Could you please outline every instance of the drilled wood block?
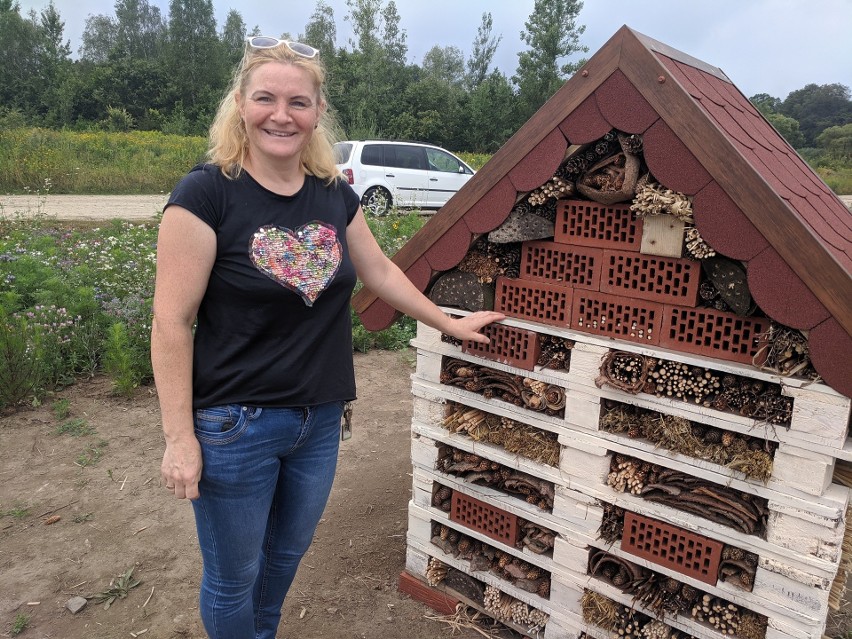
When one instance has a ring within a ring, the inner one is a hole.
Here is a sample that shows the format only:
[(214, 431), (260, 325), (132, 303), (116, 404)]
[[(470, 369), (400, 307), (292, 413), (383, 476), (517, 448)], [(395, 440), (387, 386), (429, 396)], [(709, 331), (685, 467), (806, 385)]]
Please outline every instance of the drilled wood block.
[(540, 281), (561, 285), (598, 291), (600, 283), (602, 258), (602, 249), (562, 244), (550, 241), (532, 241), (523, 243), (520, 273), (520, 279)]
[(719, 542), (658, 520), (628, 512), (625, 516), (621, 548), (626, 552), (669, 567), (680, 573), (712, 585), (716, 585), (723, 544)]
[(548, 283), (506, 278), (500, 277), (497, 282), (497, 288), (495, 296), (495, 311), (501, 312), (512, 317), (516, 317), (550, 325), (568, 327), (570, 324), (573, 289)]
[(627, 204), (605, 205), (586, 200), (559, 200), (558, 205), (554, 241), (561, 243), (606, 248), (626, 248), (637, 250), (641, 247), (642, 220), (634, 217)]
[(680, 258), (683, 252), (685, 222), (667, 214), (647, 216), (643, 220), (643, 226), (640, 252), (644, 254)]
[(463, 341), (462, 352), (485, 358), (532, 372), (541, 353), (539, 334), (535, 332), (503, 324), (489, 324), (479, 332), (489, 338), (490, 342), (486, 344), (469, 340)]
[(697, 304), (701, 272), (700, 263), (695, 261), (668, 257), (645, 255), (640, 253), (607, 249), (603, 251), (603, 264), (600, 283), (600, 291), (626, 297), (633, 297), (658, 302), (693, 307)]
[(749, 364), (755, 362), (758, 366), (761, 362), (755, 360), (761, 345), (760, 335), (769, 329), (769, 318), (749, 317), (742, 317), (733, 313), (704, 308), (689, 308), (681, 306), (665, 305), (663, 313), (662, 332), (659, 343), (661, 347)]
[(573, 298), (571, 317), (571, 327), (576, 330), (598, 335), (646, 344), (658, 344), (663, 323), (663, 306), (658, 303), (632, 298), (621, 297), (604, 293), (576, 290)]

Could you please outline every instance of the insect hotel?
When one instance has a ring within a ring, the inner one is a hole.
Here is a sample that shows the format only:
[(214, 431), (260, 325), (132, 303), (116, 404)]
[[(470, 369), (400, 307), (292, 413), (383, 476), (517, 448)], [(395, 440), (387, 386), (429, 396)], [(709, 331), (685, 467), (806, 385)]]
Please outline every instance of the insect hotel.
[[(412, 281), (451, 315), (493, 308), (508, 318), (485, 329), (491, 344), (460, 343), (423, 325), (418, 327), (412, 434), (413, 494), (409, 507), (407, 564), (400, 589), (449, 612), (457, 601), (475, 607), (528, 637), (562, 638), (820, 639), (829, 609), (841, 600), (848, 567), (844, 553), (852, 447), (848, 437), (852, 388), (852, 214), (720, 70), (624, 27), (542, 107), (394, 258)], [(383, 329), (396, 318), (393, 310), (364, 290), (353, 301), (367, 329)]]

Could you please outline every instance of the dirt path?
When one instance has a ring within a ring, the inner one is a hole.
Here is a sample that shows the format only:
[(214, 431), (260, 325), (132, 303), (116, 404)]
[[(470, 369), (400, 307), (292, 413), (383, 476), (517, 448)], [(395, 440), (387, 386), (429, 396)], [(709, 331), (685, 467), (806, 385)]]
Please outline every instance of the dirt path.
[[(119, 218), (134, 221), (150, 220), (160, 213), (168, 198), (168, 194), (161, 195), (103, 196), (77, 195), (44, 195), (16, 196), (0, 195), (0, 218), (7, 216), (41, 214), (63, 220), (101, 220)], [(847, 206), (852, 208), (852, 195), (839, 196)]]
[(160, 213), (168, 198), (168, 194), (155, 195), (34, 195), (16, 196), (0, 195), (0, 217), (29, 216), (39, 214), (63, 220), (105, 220), (117, 218), (133, 221), (151, 220)]
[[(154, 388), (140, 388), (131, 400), (113, 396), (108, 380), (99, 378), (75, 384), (40, 406), (0, 417), (3, 463), (0, 469), (0, 637), (5, 634), (19, 613), (31, 616), (25, 637), (75, 639), (116, 639), (147, 630), (146, 639), (198, 639), (204, 637), (196, 605), (201, 566), (190, 505), (175, 499), (160, 486), (159, 468), (163, 445)], [(307, 639), (438, 639), (450, 636), (447, 625), (429, 619), (433, 612), (397, 591), (397, 580), (405, 565), (407, 506), (412, 487), (410, 449), (412, 351), (355, 354), (359, 400), (355, 403), (353, 437), (342, 444), (337, 476), (329, 504), (285, 605), (280, 636)], [(74, 616), (63, 606), (74, 595), (88, 596), (108, 589), (110, 580), (131, 567), (143, 583), (107, 609), (93, 602)], [(69, 414), (58, 420), (51, 406), (58, 399), (68, 400)], [(59, 425), (78, 419), (76, 431), (57, 434)], [(459, 639), (483, 636), (470, 628), (454, 636)], [(53, 514), (61, 518), (50, 525), (44, 525)]]

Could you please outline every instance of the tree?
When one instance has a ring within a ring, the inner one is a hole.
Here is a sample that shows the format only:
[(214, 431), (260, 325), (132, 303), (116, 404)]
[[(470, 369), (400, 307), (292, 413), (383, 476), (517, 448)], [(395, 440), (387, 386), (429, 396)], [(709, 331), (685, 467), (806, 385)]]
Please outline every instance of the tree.
[(761, 93), (750, 97), (749, 100), (759, 111), (765, 115), (769, 113), (776, 113), (779, 111), (781, 104), (781, 100), (778, 98), (765, 93)]
[(351, 53), (341, 51), (336, 60), (336, 85), (330, 95), (340, 115), (341, 123), (346, 129), (360, 131), (381, 134), (381, 130), (401, 109), (400, 105), (407, 83), (417, 80), (414, 72), (405, 66), (405, 57), (407, 53), (406, 34), (400, 27), (400, 17), (392, 0), (383, 5), (383, 0), (346, 0), (349, 11), (345, 19), (351, 23), (354, 37), (350, 39)]
[(471, 55), (467, 62), (467, 84), (470, 89), (476, 89), (485, 79), (497, 48), (502, 39), (502, 35), (495, 38), (491, 34), (493, 26), (493, 20), (490, 12), (484, 12), (482, 16), (482, 21), (479, 27), (474, 41)]
[(117, 25), (114, 19), (105, 15), (89, 15), (86, 20), (82, 39), (82, 44), (79, 51), (81, 58), (85, 61), (93, 63), (102, 63), (108, 61), (110, 53), (114, 50), (118, 40)]
[(389, 0), (387, 4), (382, 10), (382, 38), (381, 45), (385, 55), (390, 63), (402, 66), (405, 65), (407, 53), (407, 34), (405, 30), (400, 28), (401, 19), (397, 10), (394, 0)]
[(115, 51), (122, 57), (150, 60), (156, 59), (160, 53), (165, 40), (166, 32), (166, 25), (161, 15), (160, 8), (149, 4), (148, 0), (117, 0), (115, 4), (116, 26), (116, 34)]
[(799, 122), (806, 146), (813, 146), (816, 138), (822, 130), (832, 126), (840, 126), (852, 122), (852, 101), (850, 101), (850, 88), (840, 84), (829, 84), (825, 85), (809, 84), (801, 89), (791, 92), (780, 106), (780, 111), (783, 115), (793, 118)]
[(769, 112), (764, 114), (766, 118), (788, 143), (795, 148), (800, 148), (804, 146), (805, 139), (800, 129), (799, 122), (794, 119), (775, 112)]
[(72, 64), (70, 57), (70, 41), (63, 41), (65, 25), (51, 0), (48, 6), (41, 12), (39, 22), (40, 42), (38, 47), (40, 78), (43, 83), (39, 107), (42, 115), (57, 111), (59, 93), (55, 90), (64, 83), (71, 72)]
[(34, 16), (27, 20), (20, 15), (20, 6), (16, 1), (13, 5), (11, 0), (0, 0), (0, 42), (2, 47), (4, 63), (0, 67), (0, 103), (7, 109), (17, 108), (26, 114), (31, 115), (41, 94), (38, 81), (39, 67), (39, 34)]
[(168, 25), (168, 46), (167, 69), (172, 79), (172, 87), (176, 100), (181, 102), (188, 117), (196, 122), (196, 129), (200, 132), (206, 129), (225, 88), (229, 72), (226, 52), (217, 34), (212, 0), (171, 0)]
[(816, 145), (825, 151), (826, 157), (846, 163), (852, 162), (852, 123), (841, 126), (835, 126), (826, 128), (823, 132), (818, 135), (816, 139)]
[(318, 0), (315, 10), (305, 28), (305, 42), (318, 49), (327, 65), (336, 53), (336, 28), (333, 10), (324, 0)]
[(583, 61), (572, 63), (564, 60), (576, 52), (587, 52), (589, 48), (579, 44), (579, 36), (585, 32), (585, 26), (578, 26), (576, 20), (583, 6), (582, 0), (535, 0), (533, 11), (525, 25), (526, 29), (521, 32), (521, 38), (530, 48), (518, 54), (519, 61), (516, 73), (512, 79), (517, 85), (520, 105), (520, 116), (524, 122), (557, 91), (568, 75), (577, 70)]
[(223, 45), (228, 62), (229, 67), (235, 66), (240, 60), (243, 54), (246, 44), (246, 37), (247, 27), (241, 15), (237, 10), (231, 9), (228, 13), (226, 19), (220, 38)]
[(421, 65), (425, 75), (447, 84), (460, 87), (464, 81), (464, 56), (461, 50), (457, 47), (452, 46), (442, 47), (435, 45), (425, 54)]
[(502, 146), (518, 127), (516, 111), (516, 97), (510, 81), (499, 69), (495, 69), (471, 91), (467, 112), (469, 119), (466, 125), (467, 136), (464, 145), (460, 148), (483, 153), (493, 153)]

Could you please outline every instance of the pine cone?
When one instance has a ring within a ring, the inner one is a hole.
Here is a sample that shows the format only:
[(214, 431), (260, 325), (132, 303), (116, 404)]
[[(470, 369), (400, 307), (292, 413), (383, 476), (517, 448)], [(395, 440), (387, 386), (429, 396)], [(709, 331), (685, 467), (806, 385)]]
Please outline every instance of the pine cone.
[(664, 584), (664, 589), (668, 592), (672, 594), (676, 594), (680, 591), (681, 587), (681, 583), (677, 580), (673, 578), (667, 578)]
[(440, 502), (444, 501), (451, 498), (452, 494), (452, 490), (448, 487), (442, 485), (438, 490), (435, 495), (436, 499)]
[(690, 603), (695, 601), (698, 597), (699, 593), (695, 588), (687, 584), (683, 584), (681, 588), (680, 594), (682, 598), (686, 601)]
[(725, 431), (721, 437), (721, 442), (722, 446), (727, 447), (731, 446), (735, 439), (733, 432)]
[(721, 442), (722, 438), (722, 432), (718, 429), (714, 428), (710, 428), (705, 432), (704, 439), (705, 443), (713, 444), (717, 444)]
[(745, 558), (745, 550), (735, 547), (731, 547), (730, 556), (730, 560), (740, 561)]

